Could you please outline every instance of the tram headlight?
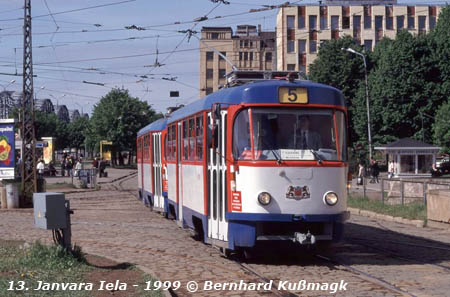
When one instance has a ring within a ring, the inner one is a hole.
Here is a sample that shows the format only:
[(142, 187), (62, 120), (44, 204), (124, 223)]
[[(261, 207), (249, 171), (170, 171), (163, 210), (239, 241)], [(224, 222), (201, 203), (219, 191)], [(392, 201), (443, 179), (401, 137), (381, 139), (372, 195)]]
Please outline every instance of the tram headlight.
[(325, 193), (324, 197), (324, 201), (327, 205), (332, 206), (336, 205), (338, 201), (338, 195), (335, 193), (330, 191), (326, 193)]
[(258, 202), (262, 205), (266, 206), (266, 205), (270, 204), (272, 198), (270, 194), (266, 192), (263, 192), (258, 195)]

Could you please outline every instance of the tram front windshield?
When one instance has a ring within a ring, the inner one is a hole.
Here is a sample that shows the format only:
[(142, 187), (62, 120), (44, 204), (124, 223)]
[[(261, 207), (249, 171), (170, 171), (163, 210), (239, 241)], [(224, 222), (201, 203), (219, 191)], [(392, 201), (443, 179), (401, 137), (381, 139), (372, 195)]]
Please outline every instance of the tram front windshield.
[(242, 110), (235, 119), (233, 130), (233, 154), (235, 159), (242, 160), (315, 160), (346, 161), (346, 133), (345, 116), (342, 111), (330, 109), (290, 108), (251, 108)]

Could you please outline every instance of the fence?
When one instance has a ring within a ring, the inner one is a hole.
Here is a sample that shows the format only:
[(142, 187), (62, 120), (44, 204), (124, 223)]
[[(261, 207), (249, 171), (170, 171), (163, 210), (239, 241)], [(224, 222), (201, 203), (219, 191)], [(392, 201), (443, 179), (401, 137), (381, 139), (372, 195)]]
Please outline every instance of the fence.
[[(427, 180), (426, 181), (422, 180), (406, 180), (395, 178), (389, 179), (381, 178), (381, 199), (383, 203), (388, 202), (391, 204), (400, 204), (404, 205), (406, 201), (406, 203), (415, 202), (421, 200), (425, 205), (427, 201), (427, 193), (429, 190), (440, 189), (450, 189), (450, 183), (443, 183), (435, 182)], [(399, 199), (402, 202), (397, 203)], [(365, 195), (365, 188), (364, 190), (364, 197)]]
[[(77, 177), (79, 181), (80, 185), (80, 187), (83, 187), (96, 188), (97, 184), (97, 170), (96, 168), (92, 168), (90, 169), (83, 169), (76, 171), (77, 173)], [(72, 184), (73, 182), (73, 176), (72, 178)]]

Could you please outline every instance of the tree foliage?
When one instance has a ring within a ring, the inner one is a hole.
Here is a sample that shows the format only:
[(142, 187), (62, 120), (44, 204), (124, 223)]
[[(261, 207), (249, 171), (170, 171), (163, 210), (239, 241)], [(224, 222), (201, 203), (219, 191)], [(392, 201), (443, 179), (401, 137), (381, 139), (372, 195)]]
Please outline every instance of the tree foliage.
[[(431, 123), (428, 118), (434, 114), (434, 106), (439, 105), (442, 101), (435, 87), (438, 78), (429, 42), (426, 36), (415, 37), (406, 31), (401, 31), (395, 40), (385, 40), (377, 45), (372, 55), (374, 67), (369, 76), (372, 138), (374, 144), (383, 144), (399, 138), (410, 137), (422, 138), (425, 134), (425, 141), (431, 141)], [(357, 94), (354, 104), (355, 116), (352, 121), (356, 131), (363, 143), (366, 138), (367, 132), (367, 126), (363, 124), (365, 116), (363, 111), (366, 111), (365, 92), (360, 89)], [(422, 135), (422, 120), (426, 129)], [(424, 113), (427, 117), (422, 116)]]
[(59, 150), (70, 146), (70, 142), (71, 136), (68, 130), (68, 126), (66, 123), (59, 120), (56, 114), (52, 113), (47, 113), (42, 111), (36, 110), (35, 113), (35, 133), (36, 139), (40, 139), (43, 137), (56, 137), (55, 149)]
[(89, 132), (91, 145), (102, 140), (108, 140), (113, 142), (113, 149), (115, 152), (126, 151), (130, 151), (134, 152), (136, 149), (136, 134), (141, 128), (155, 120), (161, 118), (163, 114), (158, 114), (145, 102), (140, 101), (138, 98), (131, 97), (126, 89), (112, 89), (106, 96), (102, 97), (99, 103), (95, 105), (91, 119)]
[[(359, 52), (363, 51), (361, 46), (355, 44), (354, 39), (347, 35), (340, 39), (327, 41), (322, 44), (316, 60), (310, 66), (309, 78), (313, 81), (329, 85), (339, 89), (343, 92), (346, 102), (349, 107), (349, 120), (351, 121), (353, 117), (352, 103), (360, 84), (364, 82), (364, 65), (361, 57), (347, 52), (342, 49), (352, 48)], [(351, 142), (356, 140), (354, 132), (351, 125), (350, 130), (350, 136)]]
[(433, 137), (434, 143), (442, 147), (442, 151), (446, 153), (450, 153), (450, 128), (449, 130), (450, 124), (450, 99), (446, 103), (442, 104), (436, 113), (436, 119), (433, 125)]
[(85, 143), (86, 136), (88, 132), (89, 123), (89, 119), (85, 117), (79, 117), (74, 121), (67, 125), (69, 136), (70, 134), (70, 147), (73, 148), (79, 149), (83, 147), (84, 147)]

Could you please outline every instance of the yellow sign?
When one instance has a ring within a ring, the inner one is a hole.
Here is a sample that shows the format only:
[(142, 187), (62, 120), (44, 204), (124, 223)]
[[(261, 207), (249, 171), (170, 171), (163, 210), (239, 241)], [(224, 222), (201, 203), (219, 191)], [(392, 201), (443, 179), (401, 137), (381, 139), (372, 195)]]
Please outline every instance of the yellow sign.
[(283, 88), (279, 88), (279, 102), (285, 104), (283, 103), (294, 104), (304, 104), (308, 103), (308, 99), (307, 90), (306, 88), (286, 87), (281, 87)]

